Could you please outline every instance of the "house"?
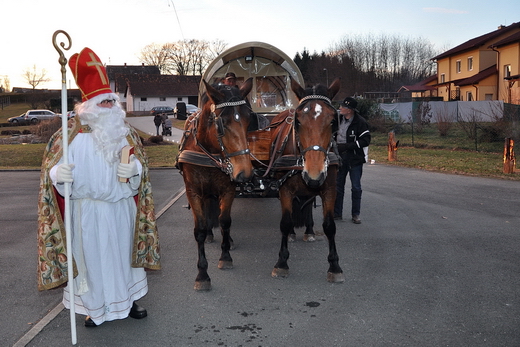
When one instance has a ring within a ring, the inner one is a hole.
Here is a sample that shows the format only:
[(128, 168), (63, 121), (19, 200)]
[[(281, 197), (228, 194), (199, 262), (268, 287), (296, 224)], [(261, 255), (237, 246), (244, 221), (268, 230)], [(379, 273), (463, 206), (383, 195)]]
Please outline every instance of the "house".
[(135, 114), (142, 114), (149, 113), (152, 108), (156, 106), (169, 106), (175, 109), (177, 102), (183, 102), (187, 104), (198, 105), (198, 95), (201, 76), (171, 75), (135, 75), (131, 76), (125, 75), (116, 76), (117, 91), (121, 92), (124, 90), (124, 98), (127, 112), (131, 112)]
[(520, 104), (520, 87), (518, 82), (520, 75), (520, 23), (514, 23), (508, 26), (499, 26), (497, 30), (472, 39), (457, 46), (433, 58), (437, 65), (437, 83), (435, 84), (437, 96), (442, 97), (444, 101), (474, 101), (497, 100), (509, 103)]
[(401, 99), (405, 95), (412, 98), (432, 98), (437, 97), (437, 89), (435, 86), (437, 83), (437, 74), (436, 74), (424, 80), (413, 85), (402, 86), (398, 91)]
[(145, 66), (144, 63), (141, 65), (127, 65), (126, 63), (123, 65), (107, 65), (106, 70), (109, 81), (110, 87), (114, 92), (119, 93), (119, 91), (116, 85), (116, 76), (125, 75), (125, 76), (144, 75), (160, 75), (160, 69), (156, 66)]
[(519, 31), (491, 45), (491, 48), (498, 52), (497, 63), (498, 69), (498, 79), (499, 99), (505, 102), (515, 104), (520, 104), (520, 35), (520, 31)]
[(199, 88), (200, 76), (189, 76), (161, 75), (159, 68), (157, 66), (133, 65), (107, 65), (106, 69), (109, 81), (110, 87), (120, 98), (121, 104), (126, 111), (138, 114), (147, 114), (154, 106), (168, 106), (175, 108), (177, 102), (183, 102), (197, 105)]

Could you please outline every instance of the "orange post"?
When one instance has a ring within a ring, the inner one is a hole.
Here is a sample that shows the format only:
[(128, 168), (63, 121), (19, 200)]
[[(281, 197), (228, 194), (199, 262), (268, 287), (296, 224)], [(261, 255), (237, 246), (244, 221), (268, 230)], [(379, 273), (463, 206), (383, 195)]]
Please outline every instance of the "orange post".
[(514, 140), (510, 138), (506, 138), (505, 141), (504, 147), (503, 166), (503, 172), (508, 174), (513, 173), (515, 173), (516, 160), (514, 152)]
[(388, 145), (388, 160), (391, 161), (396, 161), (397, 159), (397, 149), (399, 141), (395, 142), (394, 132), (389, 132)]

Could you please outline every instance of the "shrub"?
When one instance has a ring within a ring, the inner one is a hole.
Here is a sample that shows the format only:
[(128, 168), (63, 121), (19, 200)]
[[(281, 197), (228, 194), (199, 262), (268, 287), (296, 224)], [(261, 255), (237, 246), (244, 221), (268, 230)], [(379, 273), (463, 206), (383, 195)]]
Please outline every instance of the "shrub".
[(18, 130), (2, 130), (0, 134), (6, 136), (15, 135), (19, 135), (22, 133)]
[(158, 144), (162, 142), (163, 142), (163, 136), (159, 135), (153, 135), (155, 136), (150, 136), (148, 140), (152, 143)]
[(40, 138), (41, 142), (45, 143), (49, 141), (51, 136), (57, 131), (61, 128), (62, 122), (61, 118), (57, 117), (52, 120), (48, 121), (42, 121), (35, 126), (34, 125), (35, 131), (34, 129), (33, 133)]

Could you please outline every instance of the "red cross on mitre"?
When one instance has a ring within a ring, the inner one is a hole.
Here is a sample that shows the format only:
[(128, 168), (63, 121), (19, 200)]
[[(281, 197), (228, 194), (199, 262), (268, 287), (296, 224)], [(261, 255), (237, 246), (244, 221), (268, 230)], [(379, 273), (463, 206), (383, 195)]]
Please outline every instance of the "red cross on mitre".
[(113, 92), (110, 88), (107, 74), (104, 66), (99, 58), (91, 49), (87, 47), (82, 50), (79, 54), (74, 54), (69, 60), (69, 66), (71, 69), (77, 85), (81, 92), (83, 101), (88, 100), (98, 95)]

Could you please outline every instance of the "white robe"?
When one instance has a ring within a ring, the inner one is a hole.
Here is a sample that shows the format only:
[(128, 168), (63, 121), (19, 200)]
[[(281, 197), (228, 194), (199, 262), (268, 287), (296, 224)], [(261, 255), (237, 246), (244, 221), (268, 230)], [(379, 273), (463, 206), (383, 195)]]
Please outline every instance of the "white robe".
[[(131, 268), (131, 257), (136, 209), (136, 204), (133, 196), (137, 194), (143, 166), (137, 161), (139, 176), (131, 179), (129, 183), (119, 183), (117, 175), (118, 162), (109, 165), (101, 153), (97, 152), (90, 133), (79, 133), (69, 146), (69, 163), (75, 164), (70, 200), (73, 256), (77, 264), (79, 274), (74, 280), (75, 288), (75, 309), (77, 313), (87, 315), (98, 325), (104, 322), (127, 317), (134, 302), (145, 295), (148, 290), (146, 275), (144, 268)], [(66, 286), (63, 297), (63, 303), (66, 308), (70, 308), (70, 294)], [(52, 181), (56, 182), (56, 165), (50, 172)], [(63, 196), (63, 184), (54, 184)], [(128, 144), (127, 139), (122, 139), (121, 148)]]

